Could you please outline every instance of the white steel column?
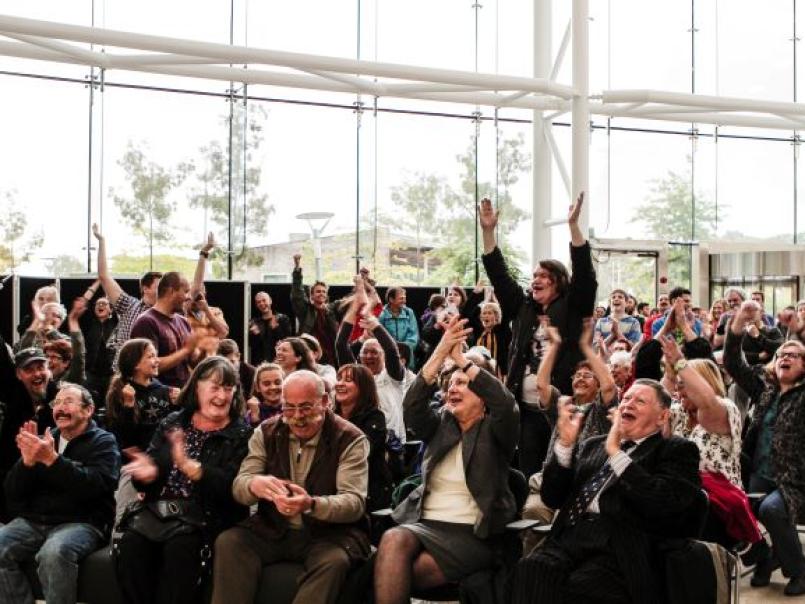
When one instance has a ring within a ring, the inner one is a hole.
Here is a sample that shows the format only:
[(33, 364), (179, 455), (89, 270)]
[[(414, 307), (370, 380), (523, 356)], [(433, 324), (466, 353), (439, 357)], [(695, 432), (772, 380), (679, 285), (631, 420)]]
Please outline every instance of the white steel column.
[[(590, 119), (589, 104), (589, 39), (588, 34), (589, 0), (573, 0), (572, 17), (572, 41), (573, 47), (572, 68), (573, 84), (575, 95), (572, 100), (572, 194), (575, 199), (582, 190), (589, 196), (589, 123)], [(587, 198), (580, 220), (581, 231), (587, 236), (589, 229), (589, 198)]]
[[(541, 259), (553, 257), (552, 246), (551, 227), (545, 224), (551, 217), (552, 182), (551, 178), (552, 170), (551, 150), (544, 129), (552, 126), (546, 121), (542, 110), (534, 110), (533, 115), (533, 154), (532, 177), (533, 184), (532, 225), (532, 267)], [(548, 78), (552, 68), (552, 0), (535, 0), (534, 5), (533, 37), (534, 43), (534, 78)]]

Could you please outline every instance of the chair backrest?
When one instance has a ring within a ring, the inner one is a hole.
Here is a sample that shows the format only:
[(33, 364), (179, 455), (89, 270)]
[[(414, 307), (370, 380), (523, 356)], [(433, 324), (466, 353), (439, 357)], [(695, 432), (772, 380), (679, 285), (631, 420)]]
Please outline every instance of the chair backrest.
[(527, 480), (522, 472), (516, 468), (510, 467), (509, 469), (508, 484), (509, 488), (514, 496), (517, 510), (522, 510), (524, 506), (529, 493)]

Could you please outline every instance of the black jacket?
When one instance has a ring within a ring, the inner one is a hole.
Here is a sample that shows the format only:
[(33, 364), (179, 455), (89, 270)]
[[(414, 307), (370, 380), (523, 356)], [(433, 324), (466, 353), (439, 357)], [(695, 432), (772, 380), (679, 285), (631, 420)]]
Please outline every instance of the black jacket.
[(386, 459), (386, 443), (387, 433), (385, 416), (379, 408), (365, 410), (349, 418), (350, 422), (361, 430), (366, 436), (370, 444), (368, 480), (368, 495), (366, 505), (368, 512), (390, 507), (393, 484), (392, 474)]
[(250, 324), (258, 325), (259, 333), (255, 334), (249, 331), (249, 345), (250, 355), (249, 359), (252, 365), (256, 366), (263, 362), (273, 362), (275, 357), (275, 348), (277, 343), (281, 340), (293, 335), (293, 331), (290, 320), (287, 316), (281, 313), (275, 313), (278, 324), (275, 330), (271, 328), (269, 322), (259, 316), (253, 318)]
[[(232, 483), (248, 450), (248, 442), (254, 430), (240, 418), (208, 437), (203, 446), (199, 461), (202, 465), (203, 473), (194, 490), (194, 494), (204, 514), (208, 532), (211, 537), (248, 517), (248, 508), (237, 503), (232, 496)], [(171, 414), (160, 425), (154, 435), (147, 452), (153, 459), (159, 470), (157, 479), (149, 484), (134, 482), (135, 488), (146, 493), (146, 501), (157, 501), (165, 485), (173, 465), (170, 442), (166, 434), (177, 427), (187, 430), (190, 426), (193, 412), (185, 409)]]
[[(10, 469), (20, 457), (15, 438), (20, 428), (26, 421), (33, 420), (37, 422), (38, 433), (42, 434), (46, 428), (55, 426), (50, 408), (48, 403), (55, 398), (58, 388), (52, 380), (48, 384), (44, 400), (34, 403), (21, 381), (17, 380), (14, 362), (4, 340), (0, 336), (0, 482), (2, 482)], [(0, 522), (11, 520), (7, 513), (4, 490), (0, 489)]]
[(538, 316), (547, 314), (553, 326), (558, 329), (562, 338), (562, 345), (551, 376), (551, 382), (564, 394), (572, 394), (571, 376), (576, 366), (584, 357), (578, 346), (582, 325), (582, 319), (593, 315), (597, 286), (595, 272), (593, 267), (589, 242), (579, 247), (570, 246), (572, 273), (567, 291), (546, 308), (535, 302), (530, 294), (524, 293), (522, 287), (510, 274), (505, 260), (499, 247), (482, 256), (484, 266), (502, 310), (502, 324), (511, 322), (512, 336), (506, 373), (506, 384), (519, 400), (526, 367), (530, 359), (533, 335), (539, 326)]
[(772, 404), (779, 398), (777, 416), (773, 427), (771, 459), (771, 467), (775, 482), (783, 497), (790, 517), (799, 523), (805, 521), (805, 456), (801, 450), (805, 439), (805, 378), (782, 395), (778, 384), (768, 378), (762, 365), (749, 366), (741, 350), (742, 337), (734, 335), (728, 328), (724, 348), (724, 366), (729, 374), (751, 399), (754, 406), (754, 412), (746, 430), (742, 446), (742, 476), (747, 482), (753, 470), (753, 461), (766, 414)]
[(154, 378), (146, 387), (135, 382), (131, 383), (135, 391), (136, 416), (134, 408), (123, 408), (118, 416), (112, 420), (107, 414), (107, 429), (114, 434), (121, 450), (131, 447), (136, 447), (143, 451), (147, 449), (160, 422), (176, 409), (170, 401), (170, 387), (164, 385)]
[(446, 408), (434, 409), (429, 405), (438, 384), (428, 385), (420, 373), (409, 388), (404, 400), (405, 422), (418, 438), (428, 442), (422, 467), (422, 484), (394, 509), (393, 518), (398, 524), (420, 521), (424, 496), (429, 486), (429, 473), (457, 443), (461, 444), (467, 486), (481, 512), (481, 516), (474, 528), (474, 534), (483, 539), (503, 532), (507, 523), (513, 519), (518, 512), (514, 497), (509, 487), (509, 463), (516, 448), (519, 436), (519, 411), (513, 396), (500, 381), (484, 370), (480, 370), (475, 379), (470, 382), (469, 388), (485, 402), (488, 413), (468, 431), (463, 434), (455, 417)]
[[(692, 536), (690, 515), (701, 492), (698, 469), (699, 453), (696, 444), (678, 437), (665, 439), (658, 433), (644, 440), (630, 455), (632, 461), (620, 477), (612, 479), (602, 490), (599, 496), (600, 515), (610, 534), (612, 550), (622, 572), (633, 602), (649, 604), (661, 601), (657, 575), (661, 569), (657, 548), (659, 539)], [(553, 454), (544, 467), (541, 495), (545, 505), (560, 511), (553, 524), (552, 535), (562, 531), (567, 525), (568, 510), (583, 486), (602, 466), (608, 458), (605, 450), (606, 434), (582, 442), (570, 468), (563, 468)]]
[[(115, 510), (114, 493), (117, 487), (120, 467), (120, 456), (114, 436), (98, 426), (91, 420), (85, 432), (69, 441), (64, 451), (50, 467), (38, 463), (31, 467), (25, 466), (20, 458), (5, 479), (5, 488), (9, 509), (15, 515), (37, 523), (52, 524), (79, 522), (92, 524), (105, 533), (111, 528)], [(59, 444), (59, 432), (57, 428), (53, 433), (56, 448)]]

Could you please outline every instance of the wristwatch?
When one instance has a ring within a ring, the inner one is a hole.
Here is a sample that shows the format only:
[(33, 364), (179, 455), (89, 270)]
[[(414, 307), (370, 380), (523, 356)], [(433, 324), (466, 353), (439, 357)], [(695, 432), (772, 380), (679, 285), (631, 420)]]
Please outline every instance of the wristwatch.
[(686, 368), (688, 362), (686, 358), (681, 358), (675, 363), (673, 368), (674, 368), (675, 373), (679, 373), (682, 370)]

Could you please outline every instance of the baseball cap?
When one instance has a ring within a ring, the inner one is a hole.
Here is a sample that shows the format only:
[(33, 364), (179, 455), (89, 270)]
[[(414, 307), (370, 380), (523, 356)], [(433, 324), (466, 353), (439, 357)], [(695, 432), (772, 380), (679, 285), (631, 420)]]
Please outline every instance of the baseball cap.
[(33, 362), (38, 361), (42, 361), (47, 362), (47, 358), (41, 348), (33, 347), (29, 347), (20, 350), (15, 354), (14, 359), (15, 367), (18, 369), (23, 368)]

